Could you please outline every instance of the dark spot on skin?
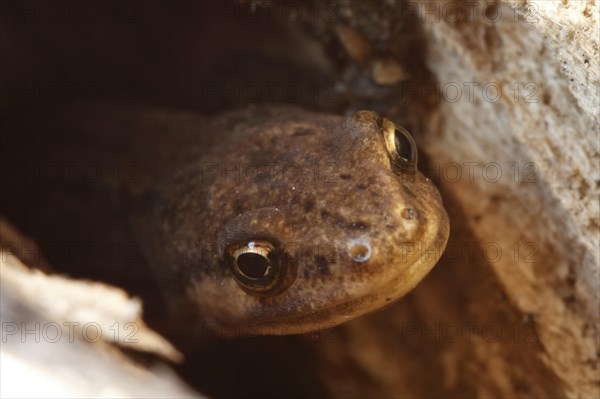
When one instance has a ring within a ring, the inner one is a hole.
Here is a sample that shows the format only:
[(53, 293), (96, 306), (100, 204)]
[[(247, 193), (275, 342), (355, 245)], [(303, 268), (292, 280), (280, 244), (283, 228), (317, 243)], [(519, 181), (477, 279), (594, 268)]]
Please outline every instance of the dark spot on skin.
[(348, 180), (352, 179), (352, 176), (348, 174), (341, 174), (339, 175), (340, 179), (344, 180)]
[(296, 137), (300, 137), (314, 134), (314, 131), (310, 129), (303, 127), (299, 128), (297, 128), (292, 134), (292, 136)]
[(368, 187), (364, 184), (362, 183), (358, 184), (356, 186), (357, 189), (362, 190), (366, 190), (367, 188)]
[(357, 222), (353, 222), (350, 224), (350, 228), (354, 229), (363, 230), (368, 230), (369, 228), (369, 224), (365, 222), (361, 221), (355, 221)]
[(391, 301), (392, 298), (387, 297), (385, 300), (387, 302)]
[(479, 222), (481, 220), (482, 216), (479, 214), (475, 214), (473, 218), (475, 222)]
[(303, 205), (304, 212), (309, 212), (314, 209), (315, 205), (315, 200), (312, 198), (308, 198), (304, 203), (304, 207)]
[(320, 275), (324, 275), (326, 276), (330, 275), (329, 265), (330, 263), (325, 256), (320, 255), (316, 255), (315, 257), (315, 261), (317, 268), (317, 270)]
[(341, 227), (342, 228), (346, 228), (350, 227), (350, 223), (342, 218), (341, 216), (332, 213), (326, 210), (322, 210), (321, 212), (321, 216), (323, 220), (327, 221), (329, 223), (334, 223)]

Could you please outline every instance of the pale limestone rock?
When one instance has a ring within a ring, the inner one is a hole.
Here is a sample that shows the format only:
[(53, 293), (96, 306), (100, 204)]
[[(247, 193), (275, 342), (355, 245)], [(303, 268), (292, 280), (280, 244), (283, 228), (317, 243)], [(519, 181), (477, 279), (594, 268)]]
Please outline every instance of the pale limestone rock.
[[(466, 215), (472, 218), (469, 224), (481, 242), (496, 242), (506, 249), (515, 241), (534, 243), (539, 249), (539, 262), (501, 260), (490, 264), (508, 296), (523, 312), (535, 314), (541, 343), (545, 347), (544, 362), (564, 381), (566, 393), (573, 397), (597, 397), (600, 392), (598, 376), (599, 298), (600, 288), (598, 227), (598, 204), (600, 184), (599, 164), (599, 52), (598, 5), (593, 1), (537, 1), (521, 3), (516, 10), (514, 2), (506, 2), (499, 8), (503, 17), (493, 24), (485, 19), (455, 26), (444, 21), (433, 22), (422, 16), (428, 41), (428, 65), (436, 75), (442, 88), (450, 82), (476, 82), (478, 88), (495, 81), (503, 90), (498, 101), (476, 89), (475, 100), (442, 101), (429, 122), (429, 133), (422, 144), (428, 154), (440, 164), (455, 162), (499, 163), (505, 176), (497, 182), (478, 174), (472, 182), (465, 179), (452, 183), (442, 176), (442, 184), (455, 195)], [(522, 181), (530, 166), (536, 170), (531, 182)], [(490, 198), (502, 198), (499, 207), (490, 212)], [(513, 161), (520, 165), (521, 176), (515, 179)]]

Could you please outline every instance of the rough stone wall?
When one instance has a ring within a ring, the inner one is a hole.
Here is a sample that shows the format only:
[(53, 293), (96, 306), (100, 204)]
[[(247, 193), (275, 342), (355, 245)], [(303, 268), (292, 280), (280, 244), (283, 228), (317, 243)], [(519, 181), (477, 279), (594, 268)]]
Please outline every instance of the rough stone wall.
[[(452, 183), (442, 178), (443, 184), (450, 186), (469, 219), (469, 225), (482, 242), (496, 242), (506, 249), (515, 241), (531, 243), (540, 250), (534, 262), (499, 260), (490, 264), (508, 296), (523, 312), (535, 315), (545, 362), (565, 383), (566, 392), (573, 396), (598, 397), (600, 387), (598, 361), (599, 294), (598, 199), (600, 185), (598, 141), (598, 82), (599, 60), (598, 6), (594, 1), (538, 1), (519, 4), (517, 11), (504, 3), (498, 10), (502, 17), (495, 23), (483, 22), (458, 25), (424, 20), (430, 46), (428, 60), (442, 87), (449, 82), (476, 82), (479, 87), (495, 81), (503, 90), (497, 103), (492, 96), (471, 102), (464, 98), (454, 103), (443, 101), (430, 122), (430, 133), (424, 146), (433, 160), (463, 164), (467, 160), (484, 164), (497, 161), (507, 178), (492, 184), (490, 177)], [(533, 171), (531, 182), (515, 178), (511, 163), (516, 161), (522, 171)], [(515, 95), (511, 85), (529, 93), (536, 92), (529, 98)]]

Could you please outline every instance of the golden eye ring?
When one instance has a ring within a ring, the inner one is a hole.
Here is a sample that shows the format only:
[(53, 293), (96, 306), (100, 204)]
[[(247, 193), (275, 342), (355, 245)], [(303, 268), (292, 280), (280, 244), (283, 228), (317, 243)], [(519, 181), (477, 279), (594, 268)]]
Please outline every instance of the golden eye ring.
[(386, 118), (382, 117), (379, 121), (380, 129), (387, 152), (393, 165), (403, 170), (416, 170), (418, 159), (418, 152), (417, 147), (410, 133), (403, 128), (395, 125), (395, 124)]
[(258, 296), (270, 296), (278, 294), (287, 289), (293, 280), (288, 272), (294, 269), (292, 266), (293, 261), (286, 252), (280, 249), (274, 244), (269, 241), (260, 239), (244, 241), (233, 245), (227, 248), (224, 255), (225, 261), (232, 273), (236, 281), (246, 292)]

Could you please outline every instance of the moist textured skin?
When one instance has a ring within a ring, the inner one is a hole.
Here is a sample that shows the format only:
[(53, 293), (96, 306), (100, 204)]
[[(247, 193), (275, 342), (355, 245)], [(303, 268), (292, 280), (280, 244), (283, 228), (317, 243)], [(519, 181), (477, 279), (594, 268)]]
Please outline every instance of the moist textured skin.
[[(162, 289), (174, 320), (183, 318), (190, 327), (201, 324), (242, 334), (297, 334), (328, 328), (379, 308), (397, 299), (416, 286), (439, 259), (447, 241), (449, 230), (448, 218), (437, 189), (417, 171), (406, 173), (393, 166), (382, 137), (380, 117), (371, 111), (359, 111), (348, 117), (314, 113), (290, 106), (252, 106), (208, 119), (189, 114), (150, 109), (95, 109), (78, 112), (61, 130), (76, 130), (82, 147), (94, 136), (94, 150), (84, 156), (101, 164), (108, 159), (130, 160), (137, 165), (136, 180), (128, 182), (102, 182), (103, 187), (123, 210), (148, 262)], [(288, 256), (285, 266), (286, 286), (276, 293), (257, 296), (241, 287), (223, 258), (232, 245), (255, 240), (268, 241)], [(52, 120), (62, 120), (56, 113)]]

